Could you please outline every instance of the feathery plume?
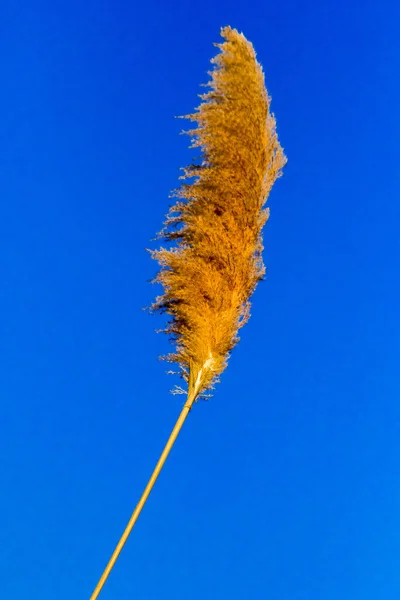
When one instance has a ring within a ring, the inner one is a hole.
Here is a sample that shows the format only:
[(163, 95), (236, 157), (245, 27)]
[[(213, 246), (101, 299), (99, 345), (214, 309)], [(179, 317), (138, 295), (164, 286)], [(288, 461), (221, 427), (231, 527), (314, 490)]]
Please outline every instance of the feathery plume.
[(183, 185), (172, 194), (178, 200), (168, 213), (164, 228), (158, 236), (169, 242), (176, 242), (175, 247), (152, 251), (152, 255), (162, 267), (154, 281), (162, 284), (165, 292), (155, 300), (151, 308), (166, 313), (171, 317), (165, 330), (176, 344), (175, 352), (163, 358), (178, 364), (192, 394), (197, 397), (211, 388), (227, 365), (230, 352), (238, 340), (238, 331), (248, 320), (250, 313), (250, 298), (265, 271), (262, 258), (262, 229), (269, 216), (269, 210), (264, 208), (268, 195), (286, 160), (276, 133), (275, 118), (270, 112), (270, 99), (265, 88), (264, 75), (251, 43), (235, 29), (226, 26), (221, 31), (224, 42), (216, 45), (222, 52), (212, 60), (211, 80), (207, 85), (211, 90), (200, 96), (202, 102), (195, 113), (184, 117), (197, 124), (197, 128), (184, 132), (192, 137), (192, 146), (201, 150), (200, 162), (184, 168)]

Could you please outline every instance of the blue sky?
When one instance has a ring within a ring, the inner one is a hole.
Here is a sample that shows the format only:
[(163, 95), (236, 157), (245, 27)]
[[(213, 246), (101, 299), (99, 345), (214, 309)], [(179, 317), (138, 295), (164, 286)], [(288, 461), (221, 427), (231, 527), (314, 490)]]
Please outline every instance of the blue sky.
[(400, 435), (399, 378), (400, 339), (398, 113), (400, 43), (398, 34), (399, 2), (294, 1), (201, 2), (178, 7), (178, 2), (40, 1), (35, 3), (6, 0), (1, 9), (0, 39), (2, 84), (0, 134), (0, 383), (1, 405), (0, 432), (0, 575), (2, 596), (8, 600), (88, 598), (138, 499), (179, 412), (183, 398), (168, 394), (174, 382), (156, 356), (168, 351), (168, 340), (154, 332), (162, 323), (142, 310), (159, 291), (148, 283), (157, 269), (145, 250), (160, 227), (182, 167), (191, 161), (187, 138), (178, 135), (183, 122), (172, 117), (193, 111), (223, 24), (239, 28), (253, 43), (264, 69), (280, 138), (290, 161), (270, 197), (271, 218), (265, 229), (265, 262), (269, 272), (254, 294), (252, 315), (212, 401), (196, 405), (101, 596), (103, 600), (180, 599), (356, 600), (397, 599), (400, 593)]

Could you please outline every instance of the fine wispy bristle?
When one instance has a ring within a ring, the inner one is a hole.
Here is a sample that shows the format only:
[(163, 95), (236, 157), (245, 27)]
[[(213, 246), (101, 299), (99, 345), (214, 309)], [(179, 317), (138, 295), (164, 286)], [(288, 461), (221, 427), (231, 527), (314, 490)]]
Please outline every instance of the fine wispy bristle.
[(183, 184), (174, 192), (177, 202), (169, 211), (161, 237), (169, 242), (175, 242), (174, 247), (162, 248), (151, 253), (162, 267), (155, 280), (163, 285), (163, 294), (155, 299), (152, 309), (164, 312), (170, 317), (166, 330), (176, 345), (175, 352), (165, 358), (179, 364), (190, 393), (197, 397), (211, 387), (226, 366), (230, 352), (238, 340), (238, 330), (249, 318), (249, 300), (265, 270), (262, 259), (262, 229), (268, 218), (268, 209), (263, 208), (268, 195), (286, 160), (276, 134), (274, 117), (269, 110), (270, 101), (265, 87), (263, 70), (257, 61), (253, 47), (242, 34), (226, 26), (221, 32), (224, 42), (217, 45), (221, 52), (214, 58), (209, 91), (201, 96), (202, 102), (194, 114), (185, 117), (198, 125), (187, 133), (192, 137), (192, 146), (201, 149), (200, 161), (184, 169)]

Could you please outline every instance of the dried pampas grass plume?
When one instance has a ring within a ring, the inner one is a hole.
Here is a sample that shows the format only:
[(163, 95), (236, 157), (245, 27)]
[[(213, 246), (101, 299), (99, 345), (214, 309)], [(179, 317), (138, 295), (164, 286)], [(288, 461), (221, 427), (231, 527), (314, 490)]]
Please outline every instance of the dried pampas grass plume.
[(225, 42), (216, 45), (222, 50), (213, 61), (209, 91), (201, 96), (202, 102), (195, 113), (185, 117), (198, 124), (196, 129), (186, 132), (193, 138), (192, 146), (202, 150), (199, 162), (184, 169), (183, 184), (175, 193), (178, 202), (170, 209), (161, 237), (176, 245), (151, 252), (162, 267), (155, 280), (162, 284), (164, 291), (151, 308), (168, 314), (169, 320), (166, 330), (175, 342), (175, 352), (165, 358), (179, 365), (181, 374), (187, 383), (187, 399), (152, 475), (90, 599), (98, 597), (148, 497), (184, 422), (196, 399), (210, 389), (226, 367), (230, 352), (238, 340), (238, 330), (249, 318), (250, 298), (264, 271), (262, 259), (262, 229), (268, 218), (268, 210), (264, 208), (267, 197), (286, 160), (276, 134), (274, 118), (269, 109), (270, 101), (265, 87), (263, 71), (257, 60), (253, 47), (242, 34), (226, 26), (221, 32)]
[(265, 88), (264, 75), (252, 45), (243, 35), (226, 26), (221, 32), (225, 42), (215, 45), (222, 51), (212, 62), (214, 66), (208, 86), (211, 90), (201, 96), (202, 102), (194, 114), (184, 117), (197, 124), (197, 128), (184, 132), (192, 136), (192, 146), (202, 149), (199, 164), (193, 164), (184, 169), (183, 185), (173, 193), (178, 202), (170, 209), (161, 237), (168, 242), (176, 242), (175, 247), (156, 250), (151, 253), (162, 267), (155, 280), (163, 285), (164, 293), (152, 304), (152, 309), (167, 313), (170, 318), (166, 331), (176, 343), (176, 351), (165, 358), (180, 365), (182, 375), (188, 384), (188, 393), (196, 397), (212, 387), (226, 366), (229, 355), (238, 340), (238, 331), (250, 317), (250, 298), (265, 271), (262, 259), (262, 230), (270, 212), (264, 206), (270, 191), (286, 161), (276, 133), (274, 116), (270, 112), (270, 99)]

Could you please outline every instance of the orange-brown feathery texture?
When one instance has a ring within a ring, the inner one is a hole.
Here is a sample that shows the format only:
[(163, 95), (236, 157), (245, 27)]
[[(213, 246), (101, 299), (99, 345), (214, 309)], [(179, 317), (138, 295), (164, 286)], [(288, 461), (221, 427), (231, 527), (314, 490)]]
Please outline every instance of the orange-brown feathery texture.
[(225, 42), (216, 45), (222, 51), (214, 59), (208, 93), (201, 95), (202, 102), (194, 114), (185, 117), (197, 123), (197, 128), (187, 132), (192, 138), (192, 146), (201, 148), (201, 164), (185, 167), (182, 179), (188, 180), (173, 194), (179, 199), (170, 210), (161, 236), (167, 241), (176, 241), (175, 248), (162, 248), (152, 253), (162, 267), (155, 280), (163, 285), (164, 292), (151, 307), (166, 313), (171, 317), (166, 330), (176, 343), (176, 350), (167, 359), (180, 365), (190, 391), (197, 396), (211, 387), (226, 366), (230, 352), (238, 340), (237, 331), (249, 318), (249, 299), (265, 271), (262, 259), (262, 228), (268, 218), (268, 210), (263, 208), (268, 195), (286, 160), (276, 134), (274, 117), (269, 111), (270, 100), (265, 87), (263, 72), (251, 44), (235, 30), (227, 27), (220, 31)]

